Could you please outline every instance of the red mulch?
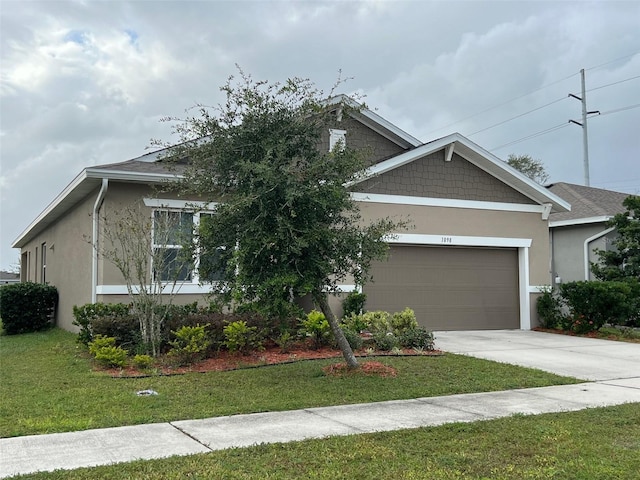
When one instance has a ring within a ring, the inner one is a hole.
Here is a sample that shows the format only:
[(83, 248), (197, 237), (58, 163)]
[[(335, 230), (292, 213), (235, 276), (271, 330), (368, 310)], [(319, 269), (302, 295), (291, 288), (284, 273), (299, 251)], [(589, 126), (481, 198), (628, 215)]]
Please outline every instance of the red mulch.
[[(188, 366), (176, 366), (160, 361), (151, 369), (152, 373), (148, 371), (140, 371), (131, 365), (125, 368), (99, 369), (113, 377), (125, 378), (136, 377), (142, 377), (152, 375), (172, 375), (188, 373), (202, 373), (216, 371), (226, 371), (238, 369), (289, 363), (306, 360), (337, 358), (342, 358), (342, 353), (338, 350), (330, 348), (311, 349), (303, 347), (294, 348), (284, 354), (279, 347), (272, 347), (261, 351), (253, 352), (247, 355), (222, 351), (214, 357), (206, 359)], [(362, 370), (366, 374), (377, 374), (381, 376), (393, 376), (384, 371), (376, 372), (376, 365), (380, 362), (361, 362)], [(419, 352), (411, 350), (403, 350), (401, 356), (440, 356), (444, 353), (438, 350)], [(392, 356), (396, 355), (389, 352), (376, 352), (375, 356)], [(367, 354), (363, 351), (355, 353), (358, 357), (367, 358)], [(337, 373), (340, 364), (335, 364), (331, 366)], [(333, 372), (324, 372), (330, 374), (338, 374)]]

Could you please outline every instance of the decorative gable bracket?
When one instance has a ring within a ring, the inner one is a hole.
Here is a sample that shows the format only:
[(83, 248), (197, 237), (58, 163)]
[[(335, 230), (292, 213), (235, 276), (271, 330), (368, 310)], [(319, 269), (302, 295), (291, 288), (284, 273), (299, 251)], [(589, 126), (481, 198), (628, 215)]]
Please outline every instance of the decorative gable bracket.
[(548, 203), (544, 203), (546, 204), (543, 204), (542, 219), (543, 221), (547, 221), (549, 218), (552, 208), (552, 204)]
[(445, 147), (445, 162), (450, 162), (452, 159), (456, 142), (451, 143)]

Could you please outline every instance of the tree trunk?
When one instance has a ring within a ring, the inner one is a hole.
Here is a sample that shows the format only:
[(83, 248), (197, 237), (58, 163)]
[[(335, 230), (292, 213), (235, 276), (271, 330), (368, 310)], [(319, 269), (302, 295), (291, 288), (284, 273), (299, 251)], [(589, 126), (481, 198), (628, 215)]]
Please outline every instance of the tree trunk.
[(314, 292), (313, 296), (332, 329), (333, 334), (349, 369), (356, 369), (360, 366), (354, 354), (352, 349), (345, 336), (334, 314), (329, 305), (327, 298), (327, 294), (323, 292)]

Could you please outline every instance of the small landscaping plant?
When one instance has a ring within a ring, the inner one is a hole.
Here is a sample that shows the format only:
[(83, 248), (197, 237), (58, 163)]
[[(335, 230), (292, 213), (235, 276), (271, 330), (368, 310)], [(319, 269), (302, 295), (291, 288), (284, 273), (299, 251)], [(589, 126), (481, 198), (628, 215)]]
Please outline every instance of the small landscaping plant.
[(107, 337), (100, 335), (96, 335), (93, 341), (89, 343), (89, 352), (94, 358), (96, 362), (106, 367), (124, 367), (127, 362), (128, 352), (120, 347), (116, 346), (116, 340), (112, 337)]
[(150, 369), (153, 364), (153, 359), (150, 355), (144, 354), (136, 354), (133, 359), (132, 362), (135, 368), (139, 370), (146, 370)]
[(316, 310), (312, 310), (301, 320), (302, 334), (312, 339), (314, 347), (315, 349), (328, 345), (331, 335), (331, 328), (323, 313)]
[(410, 348), (420, 352), (425, 350), (430, 351), (434, 350), (434, 336), (432, 332), (418, 326), (407, 329), (400, 335), (399, 340), (401, 346), (405, 348)]
[(411, 309), (407, 307), (401, 312), (397, 312), (392, 314), (390, 321), (392, 329), (395, 335), (401, 336), (404, 332), (408, 330), (417, 328), (418, 324), (416, 319), (415, 312)]
[(175, 337), (175, 340), (169, 342), (172, 348), (168, 352), (169, 356), (177, 359), (180, 364), (191, 364), (203, 358), (211, 344), (206, 331), (207, 325), (197, 325), (195, 326), (184, 326), (177, 330), (172, 332)]
[(259, 334), (257, 327), (253, 326), (249, 327), (245, 321), (234, 321), (225, 326), (223, 329), (225, 339), (223, 343), (227, 347), (230, 352), (239, 352), (247, 355), (251, 350), (259, 350), (263, 348), (263, 340)]

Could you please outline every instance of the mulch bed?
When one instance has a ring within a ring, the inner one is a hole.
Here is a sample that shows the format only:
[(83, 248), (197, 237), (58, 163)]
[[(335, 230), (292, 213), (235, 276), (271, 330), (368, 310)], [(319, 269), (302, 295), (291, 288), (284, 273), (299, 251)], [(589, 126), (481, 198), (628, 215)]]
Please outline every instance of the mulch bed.
[[(245, 355), (223, 351), (219, 352), (215, 357), (208, 358), (188, 366), (175, 366), (161, 359), (153, 368), (147, 371), (141, 371), (132, 366), (124, 368), (107, 368), (95, 367), (98, 371), (106, 373), (115, 378), (130, 378), (145, 377), (155, 375), (178, 375), (188, 373), (196, 373), (217, 372), (290, 363), (301, 361), (333, 358), (342, 359), (342, 353), (338, 350), (326, 347), (317, 349), (301, 348), (292, 349), (287, 352), (283, 352), (277, 346)], [(399, 354), (390, 352), (375, 352), (374, 356), (443, 356), (444, 352), (437, 350), (418, 352), (406, 349)], [(393, 376), (383, 368), (376, 365), (368, 365), (376, 363), (385, 367), (378, 362), (361, 361), (361, 374), (376, 374), (382, 376)], [(338, 376), (346, 373), (346, 365), (338, 363), (332, 369), (326, 370), (325, 374)], [(371, 358), (364, 350), (355, 352), (356, 356), (362, 359)]]

